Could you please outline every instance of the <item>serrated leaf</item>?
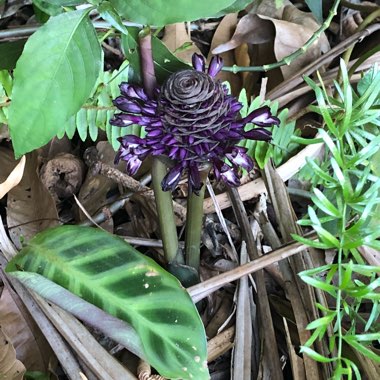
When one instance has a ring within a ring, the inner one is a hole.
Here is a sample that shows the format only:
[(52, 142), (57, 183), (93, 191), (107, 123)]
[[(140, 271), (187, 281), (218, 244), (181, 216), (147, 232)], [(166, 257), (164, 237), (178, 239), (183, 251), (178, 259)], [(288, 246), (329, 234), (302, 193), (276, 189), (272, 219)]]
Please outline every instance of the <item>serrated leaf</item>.
[(197, 0), (190, 1), (186, 0), (110, 0), (110, 2), (115, 8), (121, 16), (138, 23), (145, 25), (166, 26), (164, 25), (180, 22), (197, 20), (197, 19), (210, 17), (231, 5), (236, 1), (232, 0), (215, 0), (211, 1)]
[(202, 322), (190, 297), (175, 277), (164, 270), (152, 260), (141, 254), (122, 239), (100, 230), (75, 226), (61, 226), (38, 234), (30, 242), (7, 266), (7, 272), (21, 280), (28, 277), (28, 272), (38, 273), (48, 278), (89, 302), (132, 325), (140, 337), (147, 359), (163, 376), (173, 379), (179, 378), (188, 379), (209, 379), (206, 363), (207, 355), (206, 339)]
[(12, 96), (12, 101), (9, 112), (9, 127), (15, 153), (17, 157), (45, 144), (60, 131), (62, 126), (77, 112), (89, 96), (97, 80), (102, 64), (102, 52), (93, 26), (88, 17), (88, 11), (76, 11), (66, 13), (50, 18), (48, 22), (30, 37), (17, 64), (14, 75), (14, 84)]

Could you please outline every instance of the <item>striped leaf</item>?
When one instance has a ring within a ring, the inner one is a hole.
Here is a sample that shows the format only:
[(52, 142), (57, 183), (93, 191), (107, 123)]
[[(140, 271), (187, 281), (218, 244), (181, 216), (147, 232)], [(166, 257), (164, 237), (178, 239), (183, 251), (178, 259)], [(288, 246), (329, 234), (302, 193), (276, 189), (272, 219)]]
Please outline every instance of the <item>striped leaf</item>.
[(153, 367), (162, 375), (171, 379), (209, 379), (206, 362), (207, 354), (204, 327), (191, 298), (175, 277), (168, 273), (152, 260), (141, 254), (123, 240), (106, 232), (87, 227), (69, 226), (61, 226), (43, 232), (35, 236), (8, 265), (6, 271), (28, 286), (32, 285), (33, 290), (43, 294), (46, 286), (44, 282), (28, 281), (37, 273), (51, 280), (87, 301), (133, 326), (140, 338), (146, 358)]

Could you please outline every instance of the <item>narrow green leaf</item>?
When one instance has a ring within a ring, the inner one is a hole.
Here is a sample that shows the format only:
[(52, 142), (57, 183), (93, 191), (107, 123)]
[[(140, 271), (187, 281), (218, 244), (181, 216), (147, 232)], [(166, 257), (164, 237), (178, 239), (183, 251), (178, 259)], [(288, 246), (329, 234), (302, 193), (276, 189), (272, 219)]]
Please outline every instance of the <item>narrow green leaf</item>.
[(313, 201), (316, 206), (327, 214), (333, 216), (337, 218), (341, 218), (341, 213), (326, 197), (318, 188), (314, 188), (313, 190), (316, 196), (316, 197), (312, 196)]
[(310, 348), (305, 346), (301, 346), (301, 348), (300, 352), (306, 353), (309, 356), (316, 361), (324, 363), (332, 362), (337, 359), (333, 358), (327, 358), (320, 354)]
[(196, 0), (189, 1), (185, 0), (110, 0), (110, 2), (115, 8), (121, 16), (138, 23), (145, 25), (163, 26), (169, 24), (186, 21), (190, 21), (210, 17), (231, 5), (236, 1), (232, 0), (216, 0), (212, 1)]
[(98, 7), (97, 8), (98, 11), (104, 20), (108, 21), (112, 27), (113, 27), (119, 31), (124, 34), (128, 34), (128, 31), (126, 27), (123, 23), (122, 20), (119, 15), (109, 1), (102, 1)]
[(45, 144), (60, 131), (62, 126), (76, 113), (89, 96), (94, 86), (102, 65), (102, 52), (93, 26), (89, 19), (88, 10), (69, 12), (50, 18), (48, 22), (30, 37), (18, 62), (14, 74), (14, 83), (11, 106), (9, 112), (9, 126), (16, 157)]
[(378, 355), (373, 351), (359, 343), (356, 339), (356, 336), (348, 335), (344, 336), (343, 337), (344, 341), (347, 343), (362, 354), (368, 358), (378, 363), (380, 363), (380, 356)]
[(62, 226), (39, 233), (7, 266), (7, 272), (14, 273), (20, 280), (30, 272), (41, 274), (75, 294), (101, 308), (110, 314), (125, 321), (134, 327), (139, 336), (148, 361), (164, 376), (173, 379), (209, 379), (207, 368), (207, 351), (205, 334), (202, 322), (189, 295), (176, 278), (164, 270), (152, 260), (141, 254), (120, 238), (97, 229), (74, 226)]

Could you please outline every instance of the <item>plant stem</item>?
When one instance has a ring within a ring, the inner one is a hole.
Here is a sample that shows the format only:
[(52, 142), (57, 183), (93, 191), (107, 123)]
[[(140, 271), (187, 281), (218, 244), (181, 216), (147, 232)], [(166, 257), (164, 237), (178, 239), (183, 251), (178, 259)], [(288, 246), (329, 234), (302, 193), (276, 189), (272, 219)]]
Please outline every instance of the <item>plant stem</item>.
[(198, 271), (200, 262), (200, 253), (201, 233), (203, 222), (203, 204), (207, 178), (210, 168), (200, 171), (200, 178), (203, 185), (198, 195), (192, 193), (188, 195), (187, 204), (187, 214), (186, 231), (185, 242), (186, 264), (192, 267)]
[[(178, 240), (176, 226), (174, 216), (173, 205), (171, 193), (162, 191), (161, 182), (167, 172), (166, 165), (159, 160), (156, 156), (153, 160), (152, 171), (152, 176), (153, 188), (155, 196), (160, 229), (164, 250), (164, 255), (167, 263), (174, 261), (178, 251)], [(146, 26), (139, 34), (139, 41), (141, 64), (141, 69), (145, 91), (150, 98), (154, 98), (154, 92), (157, 85), (152, 54), (151, 35), (150, 28)]]
[(321, 35), (330, 25), (333, 18), (337, 13), (337, 10), (341, 0), (335, 0), (333, 5), (330, 11), (328, 16), (325, 21), (321, 26), (310, 38), (303, 46), (291, 54), (285, 57), (278, 62), (261, 66), (248, 66), (246, 67), (234, 65), (230, 67), (225, 66), (222, 70), (232, 72), (235, 74), (239, 72), (266, 72), (285, 65), (289, 65), (296, 59), (305, 53), (307, 50)]
[(164, 192), (161, 187), (161, 181), (167, 173), (167, 169), (165, 164), (161, 162), (158, 158), (154, 158), (152, 166), (152, 180), (155, 197), (160, 229), (164, 250), (164, 255), (168, 264), (174, 261), (178, 252), (178, 240), (176, 227), (174, 217), (172, 197), (170, 192)]

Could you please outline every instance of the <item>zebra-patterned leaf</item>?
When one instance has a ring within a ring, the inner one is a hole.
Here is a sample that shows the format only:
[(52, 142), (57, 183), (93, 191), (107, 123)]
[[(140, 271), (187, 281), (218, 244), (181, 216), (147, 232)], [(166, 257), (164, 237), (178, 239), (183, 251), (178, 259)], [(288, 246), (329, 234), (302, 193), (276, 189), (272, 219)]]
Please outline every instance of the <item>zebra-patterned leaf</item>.
[[(202, 322), (190, 297), (175, 277), (168, 273), (152, 260), (141, 254), (123, 240), (103, 231), (85, 227), (71, 226), (61, 226), (43, 232), (35, 236), (8, 265), (6, 271), (30, 286), (28, 279), (32, 274), (37, 273), (64, 287), (85, 300), (133, 326), (140, 338), (146, 358), (163, 376), (172, 379), (209, 379), (206, 362), (207, 352), (205, 334)], [(33, 287), (35, 291), (43, 293), (46, 285), (35, 281)]]

